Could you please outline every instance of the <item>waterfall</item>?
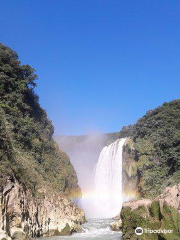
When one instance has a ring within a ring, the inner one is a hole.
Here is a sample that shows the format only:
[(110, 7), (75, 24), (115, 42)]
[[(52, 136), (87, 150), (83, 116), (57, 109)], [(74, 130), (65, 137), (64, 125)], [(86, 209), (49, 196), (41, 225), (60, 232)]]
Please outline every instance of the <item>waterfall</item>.
[(122, 206), (122, 154), (123, 146), (125, 142), (125, 138), (117, 140), (108, 146), (104, 147), (101, 152), (95, 170), (95, 178), (94, 182), (95, 186), (95, 203), (94, 201), (96, 216), (98, 218), (109, 218), (114, 217), (119, 214)]

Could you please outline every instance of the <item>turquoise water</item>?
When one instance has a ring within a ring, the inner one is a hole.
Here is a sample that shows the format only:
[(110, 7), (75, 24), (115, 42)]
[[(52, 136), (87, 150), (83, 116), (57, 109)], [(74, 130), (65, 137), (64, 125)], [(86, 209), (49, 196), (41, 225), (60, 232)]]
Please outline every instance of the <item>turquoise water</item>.
[(111, 231), (110, 226), (109, 228), (110, 223), (114, 220), (102, 219), (89, 219), (88, 222), (82, 225), (84, 233), (76, 233), (70, 236), (58, 237), (49, 237), (39, 238), (42, 240), (83, 240), (83, 239), (88, 240), (122, 240), (122, 234), (121, 232), (117, 232)]

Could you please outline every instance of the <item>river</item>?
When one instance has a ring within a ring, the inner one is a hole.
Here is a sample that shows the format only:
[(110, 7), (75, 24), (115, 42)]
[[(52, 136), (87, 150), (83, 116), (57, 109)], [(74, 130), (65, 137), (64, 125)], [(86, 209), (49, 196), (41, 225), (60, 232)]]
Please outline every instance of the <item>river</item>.
[(74, 233), (73, 235), (69, 236), (61, 236), (51, 237), (47, 237), (39, 238), (42, 240), (83, 240), (83, 239), (88, 240), (122, 240), (122, 234), (121, 232), (117, 232), (111, 231), (110, 226), (109, 228), (110, 223), (114, 220), (102, 219), (89, 219), (87, 223), (83, 224), (82, 227), (84, 232), (82, 233)]

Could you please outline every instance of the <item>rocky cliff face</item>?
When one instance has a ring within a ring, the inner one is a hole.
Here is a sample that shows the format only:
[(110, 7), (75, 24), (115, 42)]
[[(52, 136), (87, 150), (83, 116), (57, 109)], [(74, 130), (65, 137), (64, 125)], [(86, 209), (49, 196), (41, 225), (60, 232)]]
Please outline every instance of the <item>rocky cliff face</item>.
[(49, 196), (49, 194), (45, 192), (40, 192), (39, 198), (33, 196), (29, 191), (25, 191), (21, 185), (14, 179), (8, 179), (5, 188), (1, 189), (0, 198), (0, 236), (2, 240), (9, 239), (21, 240), (30, 239), (36, 237), (44, 236), (65, 235), (69, 235), (73, 232), (77, 232), (81, 230), (80, 224), (85, 221), (85, 217), (83, 211), (81, 210), (66, 197), (61, 195), (55, 195)]
[[(122, 224), (121, 228), (123, 232), (123, 239), (134, 240), (140, 239), (147, 240), (175, 240), (179, 239), (180, 233), (180, 185), (176, 185), (172, 187), (167, 187), (167, 185), (172, 186), (173, 179), (175, 178), (174, 184), (178, 183), (179, 173), (178, 169), (172, 174), (167, 175), (166, 180), (163, 176), (165, 169), (161, 163), (161, 158), (157, 154), (156, 149), (150, 140), (147, 136), (144, 138), (127, 138), (124, 146), (123, 157), (123, 193), (125, 196), (134, 197), (139, 200), (132, 200), (123, 204), (123, 207), (121, 212)], [(138, 227), (142, 227), (144, 231), (143, 235), (136, 235), (134, 230)], [(155, 233), (145, 232), (147, 229), (155, 230)], [(163, 229), (172, 231), (170, 232), (162, 232)], [(170, 155), (173, 153), (168, 150)], [(158, 196), (159, 192), (163, 193)], [(162, 151), (166, 152), (167, 150), (165, 149)], [(169, 165), (168, 161), (165, 165)]]
[(140, 181), (138, 174), (138, 164), (136, 160), (135, 159), (135, 152), (134, 143), (132, 139), (128, 137), (124, 145), (123, 152), (123, 176), (122, 174), (123, 182), (123, 195), (129, 197), (136, 197), (138, 194), (138, 189), (139, 179)]
[(16, 52), (0, 43), (0, 199), (0, 240), (10, 239), (21, 240), (28, 239), (32, 237), (70, 234), (74, 231), (80, 231), (79, 224), (85, 220), (84, 213), (71, 202), (70, 198), (77, 198), (81, 196), (81, 191), (78, 185), (78, 181), (76, 173), (67, 154), (60, 150), (52, 138), (54, 130), (51, 122), (48, 118), (45, 110), (40, 107), (39, 99), (34, 90), (37, 77), (34, 69), (27, 65), (21, 65)]
[[(161, 194), (167, 186), (172, 186), (180, 182), (180, 139), (180, 100), (177, 99), (163, 105), (153, 110), (149, 111), (132, 126), (126, 128), (121, 130), (120, 135), (127, 137), (131, 137), (124, 149), (125, 168), (124, 175), (125, 185), (131, 188), (133, 184), (138, 183), (138, 195), (145, 198), (154, 198)], [(136, 177), (138, 177), (138, 182), (136, 178)]]
[[(135, 201), (130, 201), (123, 204), (123, 207), (121, 212), (123, 237), (124, 240), (128, 239), (131, 240), (141, 239), (146, 240), (174, 240), (179, 239), (180, 233), (180, 185), (176, 185), (173, 187), (167, 187), (163, 193), (159, 196), (153, 200), (147, 199), (143, 199)], [(143, 228), (144, 232), (142, 235), (138, 236), (135, 233), (135, 229), (139, 227)], [(153, 233), (146, 232), (145, 229), (156, 230), (160, 231)], [(160, 230), (165, 230), (172, 230), (171, 234), (167, 232), (162, 233)]]

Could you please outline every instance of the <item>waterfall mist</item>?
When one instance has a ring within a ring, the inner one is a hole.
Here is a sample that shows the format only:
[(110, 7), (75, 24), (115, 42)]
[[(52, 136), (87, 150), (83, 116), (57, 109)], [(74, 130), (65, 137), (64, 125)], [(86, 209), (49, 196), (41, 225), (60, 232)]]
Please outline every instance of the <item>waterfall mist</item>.
[(103, 147), (107, 144), (109, 140), (109, 136), (106, 134), (97, 133), (93, 134), (78, 136), (55, 136), (54, 139), (58, 144), (60, 148), (68, 154), (75, 169), (77, 173), (79, 186), (81, 187), (83, 196), (81, 200), (81, 205), (85, 212), (87, 217), (92, 217), (92, 212), (94, 212), (94, 209), (92, 205), (92, 196), (94, 192), (93, 184), (94, 182), (94, 177), (93, 172), (98, 160), (101, 151)]
[(82, 190), (82, 198), (79, 203), (85, 212), (87, 218), (108, 218), (113, 217), (119, 214), (121, 208), (122, 202), (122, 150), (125, 139), (117, 140), (117, 136), (114, 140), (116, 141), (108, 145), (110, 139), (112, 140), (112, 136), (105, 134), (91, 134), (93, 135), (75, 136), (58, 136), (54, 137), (60, 148), (66, 152), (69, 156), (74, 167), (77, 173), (79, 185)]

